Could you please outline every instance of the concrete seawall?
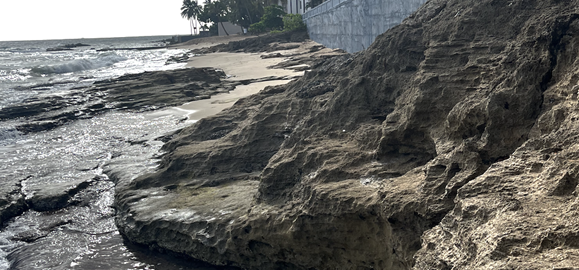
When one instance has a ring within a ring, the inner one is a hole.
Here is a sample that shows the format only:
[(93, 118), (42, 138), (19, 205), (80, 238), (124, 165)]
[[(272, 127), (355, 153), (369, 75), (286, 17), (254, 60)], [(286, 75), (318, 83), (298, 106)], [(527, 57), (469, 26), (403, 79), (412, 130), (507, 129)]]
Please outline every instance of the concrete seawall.
[(376, 37), (399, 23), (419, 8), (427, 0), (329, 0), (304, 14), (303, 17), (308, 27), (308, 31), (311, 39), (328, 47), (333, 48), (340, 48), (352, 53), (366, 49), (374, 41)]

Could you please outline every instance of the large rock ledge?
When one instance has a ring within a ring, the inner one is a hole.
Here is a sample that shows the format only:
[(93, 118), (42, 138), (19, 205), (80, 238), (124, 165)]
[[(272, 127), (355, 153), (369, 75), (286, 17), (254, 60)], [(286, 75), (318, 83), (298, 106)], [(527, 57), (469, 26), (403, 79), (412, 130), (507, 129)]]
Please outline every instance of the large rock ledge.
[(116, 196), (117, 224), (121, 232), (132, 241), (174, 251), (215, 264), (255, 269), (569, 269), (579, 260), (578, 190), (579, 124), (578, 101), (579, 1), (485, 0), (431, 0), (401, 25), (380, 36), (368, 50), (352, 56), (336, 56), (288, 85), (268, 88), (258, 94), (238, 101), (232, 108), (183, 130), (164, 146), (166, 152), (157, 172), (132, 179), (119, 179)]

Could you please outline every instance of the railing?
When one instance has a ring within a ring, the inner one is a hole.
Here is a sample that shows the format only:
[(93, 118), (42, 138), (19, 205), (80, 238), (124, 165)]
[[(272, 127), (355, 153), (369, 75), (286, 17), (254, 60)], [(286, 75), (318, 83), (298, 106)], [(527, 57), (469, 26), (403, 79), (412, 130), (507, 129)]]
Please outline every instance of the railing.
[(337, 7), (345, 2), (351, 1), (353, 0), (328, 0), (310, 10), (305, 12), (302, 17), (305, 20), (310, 18), (324, 13), (328, 11)]

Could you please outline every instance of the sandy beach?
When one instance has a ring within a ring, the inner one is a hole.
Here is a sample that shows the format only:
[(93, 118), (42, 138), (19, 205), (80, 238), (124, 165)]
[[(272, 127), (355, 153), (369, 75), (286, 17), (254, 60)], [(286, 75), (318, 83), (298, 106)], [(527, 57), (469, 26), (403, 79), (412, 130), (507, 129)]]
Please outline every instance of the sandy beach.
[[(299, 47), (287, 50), (257, 53), (219, 52), (193, 56), (188, 60), (187, 67), (193, 67), (198, 68), (209, 67), (223, 70), (227, 76), (226, 81), (243, 81), (265, 79), (262, 81), (238, 86), (232, 91), (211, 96), (211, 98), (189, 102), (177, 107), (167, 108), (165, 112), (187, 117), (189, 121), (196, 121), (202, 118), (214, 115), (231, 106), (239, 99), (257, 93), (268, 86), (285, 84), (298, 77), (303, 76), (304, 71), (297, 71), (292, 68), (308, 66), (304, 64), (289, 65), (284, 68), (275, 68), (273, 67), (296, 56), (310, 53), (313, 46), (320, 46), (312, 40), (297, 44)], [(172, 46), (174, 48), (194, 50), (245, 39), (253, 36), (230, 36), (226, 37), (219, 37), (203, 38)], [(276, 57), (267, 57), (272, 55), (279, 55)]]
[[(191, 264), (170, 268), (177, 264), (173, 258), (165, 261), (132, 248), (117, 229), (114, 205), (116, 190), (124, 188), (140, 175), (156, 170), (163, 147), (170, 147), (170, 142), (187, 133), (227, 114), (221, 110), (233, 106), (225, 111), (247, 107), (237, 100), (244, 97), (249, 101), (264, 95), (253, 95), (270, 85), (284, 84), (303, 74), (305, 69), (318, 66), (325, 56), (315, 57), (313, 53), (327, 53), (306, 40), (302, 32), (300, 40), (289, 34), (254, 38), (240, 37), (212, 38), (203, 43), (189, 44), (191, 50), (139, 50), (100, 52), (86, 48), (50, 55), (51, 66), (45, 67), (46, 80), (31, 77), (26, 83), (0, 83), (0, 96), (15, 98), (7, 100), (0, 97), (0, 140), (2, 180), (0, 218), (5, 227), (0, 239), (7, 244), (0, 254), (0, 267), (7, 265), (14, 269), (48, 269), (57, 264), (72, 265), (79, 269), (118, 269), (135, 264), (162, 269), (202, 269)], [(50, 42), (20, 42), (21, 48), (31, 48), (30, 52), (8, 55), (24, 69), (30, 62), (43, 65), (35, 53), (40, 48), (51, 48), (64, 41), (55, 40)], [(107, 48), (111, 42), (124, 49), (135, 43), (149, 44), (152, 38), (91, 39), (94, 48)], [(205, 138), (212, 140), (227, 134), (227, 130), (218, 127)], [(236, 122), (248, 115), (236, 114)], [(250, 146), (259, 154), (261, 146)], [(86, 54), (94, 54), (94, 58), (86, 59)], [(208, 120), (192, 124), (203, 117)], [(262, 166), (260, 161), (254, 166)]]
[[(227, 80), (240, 80), (257, 79), (274, 76), (290, 78), (303, 75), (303, 71), (301, 72), (285, 69), (274, 69), (269, 67), (284, 61), (284, 58), (277, 58), (263, 59), (260, 57), (263, 53), (256, 54), (240, 53), (215, 53), (211, 54), (193, 57), (188, 63), (187, 67), (210, 67), (222, 69), (228, 76)], [(271, 80), (266, 81), (237, 86), (234, 90), (229, 93), (224, 93), (213, 96), (209, 99), (190, 102), (178, 107), (178, 110), (185, 111), (189, 120), (198, 120), (202, 118), (216, 114), (232, 105), (241, 98), (257, 93), (268, 86), (284, 84), (292, 80)]]

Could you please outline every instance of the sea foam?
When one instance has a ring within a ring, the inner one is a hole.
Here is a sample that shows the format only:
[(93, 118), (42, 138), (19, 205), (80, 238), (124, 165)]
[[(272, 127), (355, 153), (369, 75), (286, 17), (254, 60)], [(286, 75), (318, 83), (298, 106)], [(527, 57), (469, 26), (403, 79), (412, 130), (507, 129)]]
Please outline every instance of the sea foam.
[(59, 74), (68, 73), (101, 68), (111, 66), (116, 63), (121, 62), (127, 60), (127, 58), (113, 53), (114, 54), (104, 54), (100, 55), (96, 58), (87, 58), (77, 59), (66, 62), (60, 64), (52, 65), (44, 65), (32, 68), (31, 71), (37, 74)]

